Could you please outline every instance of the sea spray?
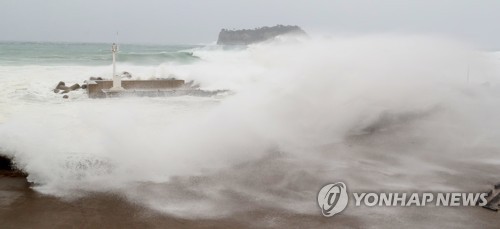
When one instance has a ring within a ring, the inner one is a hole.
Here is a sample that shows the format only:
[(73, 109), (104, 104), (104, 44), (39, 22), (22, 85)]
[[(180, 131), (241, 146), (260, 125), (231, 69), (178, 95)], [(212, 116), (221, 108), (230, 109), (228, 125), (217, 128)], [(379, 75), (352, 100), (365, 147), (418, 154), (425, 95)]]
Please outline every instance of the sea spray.
[[(14, 157), (18, 166), (26, 171), (36, 190), (65, 198), (74, 198), (93, 192), (112, 192), (154, 209), (183, 217), (217, 217), (265, 208), (276, 208), (308, 214), (316, 214), (315, 194), (325, 182), (343, 180), (351, 187), (378, 189), (449, 189), (470, 188), (494, 178), (494, 174), (484, 174), (481, 180), (470, 179), (459, 169), (487, 165), (499, 160), (498, 129), (498, 66), (490, 56), (453, 41), (423, 36), (382, 35), (359, 37), (278, 41), (254, 45), (242, 50), (201, 49), (192, 51), (200, 60), (190, 64), (166, 63), (160, 66), (131, 66), (133, 72), (171, 74), (183, 79), (199, 82), (204, 88), (233, 90), (236, 94), (221, 98), (180, 97), (176, 98), (122, 98), (90, 100), (83, 95), (67, 102), (46, 94), (36, 85), (44, 84), (43, 90), (50, 90), (45, 78), (30, 78), (25, 91), (7, 94), (5, 98), (21, 102), (0, 126), (0, 146), (3, 152)], [(82, 69), (101, 73), (108, 70), (84, 67), (73, 70), (83, 79)], [(27, 102), (25, 95), (34, 89), (40, 91)], [(467, 65), (472, 70), (470, 81), (466, 80)], [(65, 68), (54, 67), (51, 71), (69, 71)]]

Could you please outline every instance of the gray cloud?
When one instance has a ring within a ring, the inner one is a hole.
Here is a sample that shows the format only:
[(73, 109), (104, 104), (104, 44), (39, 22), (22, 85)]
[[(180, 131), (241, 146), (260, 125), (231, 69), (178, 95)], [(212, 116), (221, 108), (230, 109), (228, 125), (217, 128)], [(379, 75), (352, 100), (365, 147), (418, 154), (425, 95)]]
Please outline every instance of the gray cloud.
[(433, 1), (405, 0), (383, 0), (379, 1), (363, 0), (318, 0), (314, 1), (294, 0), (136, 0), (125, 1), (104, 0), (0, 0), (0, 40), (58, 41), (110, 42), (115, 40), (117, 30), (119, 33), (118, 41), (123, 42), (152, 43), (206, 43), (215, 41), (220, 28), (251, 28), (264, 25), (287, 24), (301, 25), (306, 31), (313, 32), (348, 34), (386, 32), (429, 33), (456, 37), (484, 48), (500, 48), (500, 33), (496, 24), (500, 19), (500, 1), (490, 0), (473, 1), (463, 0), (437, 0)]

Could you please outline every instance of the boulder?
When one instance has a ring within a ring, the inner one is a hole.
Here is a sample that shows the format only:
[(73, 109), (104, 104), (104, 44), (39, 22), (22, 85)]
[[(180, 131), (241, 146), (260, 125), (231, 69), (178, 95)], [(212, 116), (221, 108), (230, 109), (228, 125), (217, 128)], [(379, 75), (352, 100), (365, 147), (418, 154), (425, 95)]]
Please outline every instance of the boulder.
[(65, 85), (65, 83), (61, 81), (61, 83), (60, 81), (54, 90), (53, 89), (54, 93), (58, 93), (60, 92), (61, 94), (70, 93), (68, 92), (73, 91), (81, 88), (82, 87), (78, 84), (75, 84), (69, 87)]

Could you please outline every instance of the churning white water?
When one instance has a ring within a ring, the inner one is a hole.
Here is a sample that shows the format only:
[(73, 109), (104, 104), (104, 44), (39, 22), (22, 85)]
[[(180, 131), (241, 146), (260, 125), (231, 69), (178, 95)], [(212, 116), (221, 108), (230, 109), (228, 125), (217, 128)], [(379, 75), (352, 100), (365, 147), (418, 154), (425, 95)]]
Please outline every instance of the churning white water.
[(96, 192), (115, 193), (144, 206), (182, 217), (215, 217), (263, 208), (272, 208), (308, 214), (318, 214), (315, 199), (318, 190), (327, 182), (344, 181), (351, 189), (372, 190), (460, 190), (475, 191), (497, 181), (500, 161), (500, 115), (499, 60), (491, 53), (477, 51), (463, 44), (445, 39), (421, 36), (380, 35), (359, 37), (297, 40), (284, 38), (280, 40), (251, 46), (245, 49), (195, 48), (192, 53), (200, 60), (189, 63), (170, 62), (159, 65), (135, 64), (120, 64), (119, 68), (144, 78), (174, 76), (187, 80), (194, 80), (207, 89), (230, 89), (235, 93), (214, 97), (193, 97), (88, 99), (83, 92), (74, 92), (67, 101), (51, 91), (58, 81), (80, 83), (90, 76), (105, 76), (110, 74), (110, 66), (68, 65), (0, 65), (0, 152), (14, 158), (17, 166), (27, 172), (36, 191), (69, 199), (76, 198)]

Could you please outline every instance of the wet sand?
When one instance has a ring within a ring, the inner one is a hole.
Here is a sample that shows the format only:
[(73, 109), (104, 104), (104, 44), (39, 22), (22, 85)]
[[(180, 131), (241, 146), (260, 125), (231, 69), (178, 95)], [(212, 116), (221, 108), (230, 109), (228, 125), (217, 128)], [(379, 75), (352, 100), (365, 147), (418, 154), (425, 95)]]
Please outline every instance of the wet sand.
[[(0, 177), (0, 216), (1, 228), (251, 228), (258, 227), (319, 228), (324, 228), (332, 226), (332, 220), (318, 216), (300, 215), (270, 210), (256, 211), (219, 219), (181, 219), (162, 214), (133, 204), (116, 195), (108, 194), (99, 194), (72, 201), (67, 201), (38, 193), (30, 188), (30, 184), (22, 177), (5, 177)], [(352, 217), (346, 216), (336, 218), (335, 223), (347, 225), (360, 226)]]
[[(375, 228), (379, 227), (390, 228), (433, 226), (460, 228), (498, 228), (500, 224), (500, 218), (498, 213), (478, 207), (460, 208), (391, 208), (396, 214), (388, 214), (385, 210), (381, 212), (377, 209), (348, 207), (349, 212), (342, 213), (331, 218), (326, 218), (319, 215), (304, 215), (286, 212), (282, 210), (264, 209), (256, 211), (235, 214), (228, 217), (216, 219), (181, 219), (156, 212), (131, 203), (119, 196), (111, 194), (96, 194), (80, 199), (69, 201), (41, 194), (31, 189), (29, 183), (22, 177), (10, 177), (2, 176), (0, 180), (0, 220), (2, 228), (333, 228)], [(459, 215), (469, 216), (464, 218)], [(474, 220), (469, 220), (472, 215)]]

